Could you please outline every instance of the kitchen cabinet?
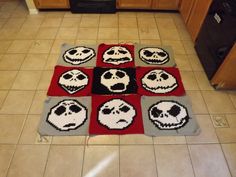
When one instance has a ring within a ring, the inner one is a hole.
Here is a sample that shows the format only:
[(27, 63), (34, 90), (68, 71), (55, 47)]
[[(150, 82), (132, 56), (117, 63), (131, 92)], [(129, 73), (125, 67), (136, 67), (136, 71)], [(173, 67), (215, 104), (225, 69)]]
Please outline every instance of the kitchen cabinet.
[(187, 21), (190, 15), (193, 5), (195, 1), (196, 0), (182, 0), (179, 10), (182, 17), (185, 23), (187, 23)]
[(201, 28), (201, 26), (207, 14), (209, 8), (212, 2), (212, 0), (194, 0), (194, 2), (188, 19), (187, 20), (187, 28), (193, 41), (195, 41), (198, 34)]
[(177, 10), (179, 5), (179, 0), (153, 0), (153, 3), (152, 8), (154, 9), (169, 10)]
[(69, 7), (69, 0), (34, 0), (35, 4), (38, 9), (68, 9)]
[(117, 8), (122, 9), (151, 9), (152, 4), (152, 0), (117, 0)]
[(216, 73), (213, 77), (211, 81), (211, 84), (215, 86), (216, 89), (235, 89), (236, 87), (236, 78), (235, 80), (236, 72), (236, 68), (235, 70), (236, 62), (236, 42), (234, 45), (227, 56), (224, 61), (219, 68)]

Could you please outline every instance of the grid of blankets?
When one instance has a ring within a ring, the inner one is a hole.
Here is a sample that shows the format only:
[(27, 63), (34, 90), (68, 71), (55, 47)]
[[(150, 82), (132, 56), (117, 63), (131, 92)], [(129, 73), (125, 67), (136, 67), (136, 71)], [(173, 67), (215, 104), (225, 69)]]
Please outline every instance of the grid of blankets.
[(61, 53), (54, 71), (47, 94), (41, 119), (38, 130), (41, 135), (80, 135), (143, 134), (150, 136), (171, 135), (195, 135), (199, 133), (200, 129), (192, 112), (191, 104), (186, 96), (179, 71), (175, 66), (172, 49), (167, 46), (147, 46), (141, 45), (119, 44), (81, 45), (75, 46), (63, 44), (61, 48)]

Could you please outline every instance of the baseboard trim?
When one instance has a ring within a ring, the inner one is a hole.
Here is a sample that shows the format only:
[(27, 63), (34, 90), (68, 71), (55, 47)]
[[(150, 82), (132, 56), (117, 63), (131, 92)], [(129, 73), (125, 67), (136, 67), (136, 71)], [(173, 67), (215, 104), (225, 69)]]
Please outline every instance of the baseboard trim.
[(31, 15), (35, 14), (38, 14), (38, 10), (36, 9), (29, 9), (29, 14), (33, 14)]

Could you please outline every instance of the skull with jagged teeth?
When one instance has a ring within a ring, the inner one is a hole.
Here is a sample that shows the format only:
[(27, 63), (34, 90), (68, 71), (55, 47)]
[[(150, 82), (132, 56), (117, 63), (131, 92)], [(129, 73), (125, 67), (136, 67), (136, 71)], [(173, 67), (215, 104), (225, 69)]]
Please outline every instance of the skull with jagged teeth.
[(62, 74), (59, 79), (59, 85), (70, 94), (73, 94), (84, 88), (87, 84), (88, 85), (89, 80), (87, 75), (81, 71), (77, 69), (72, 69), (74, 70), (70, 70)]

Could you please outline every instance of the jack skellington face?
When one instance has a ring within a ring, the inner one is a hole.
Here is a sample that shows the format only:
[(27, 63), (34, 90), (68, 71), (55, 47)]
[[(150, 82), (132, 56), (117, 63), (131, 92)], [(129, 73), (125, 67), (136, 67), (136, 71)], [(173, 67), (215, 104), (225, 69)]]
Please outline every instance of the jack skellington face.
[(148, 47), (146, 48), (142, 48), (139, 52), (139, 56), (141, 60), (148, 64), (158, 65), (162, 65), (168, 62), (169, 60), (169, 54), (164, 50), (160, 48), (156, 47)]
[(114, 64), (112, 65), (117, 65), (132, 61), (133, 59), (129, 50), (124, 47), (120, 46), (114, 46), (110, 48), (104, 52), (103, 57), (103, 62), (105, 63)]
[(95, 55), (95, 51), (94, 49), (82, 46), (79, 46), (72, 48), (66, 51), (63, 56), (65, 62), (69, 63), (73, 65), (79, 65), (88, 61), (94, 57)]
[(184, 106), (179, 103), (175, 101), (167, 100), (168, 101), (161, 100), (163, 101), (160, 101), (150, 107), (148, 112), (149, 116), (149, 118), (156, 127), (162, 130), (176, 130), (183, 127), (184, 126), (188, 123), (189, 119), (188, 111), (187, 110)]
[(172, 91), (178, 87), (178, 85), (177, 81), (175, 77), (169, 73), (163, 70), (159, 69), (155, 69), (153, 70), (152, 70), (146, 74), (144, 76), (141, 81), (142, 83), (143, 88), (153, 93), (168, 93)]
[(87, 119), (87, 109), (76, 100), (68, 99), (60, 102), (58, 104), (51, 108), (50, 112), (48, 114), (47, 118), (47, 122), (51, 124), (52, 126), (61, 131), (67, 131), (74, 130), (78, 128), (84, 124)]
[(109, 69), (101, 75), (101, 84), (105, 86), (110, 92), (119, 93), (126, 91), (128, 84), (129, 86), (130, 78), (125, 71), (117, 69)]
[(99, 123), (109, 129), (116, 130), (120, 130), (125, 129), (130, 126), (133, 122), (136, 115), (136, 111), (134, 107), (125, 101), (121, 99), (113, 99), (109, 101), (100, 106), (98, 110), (98, 119)]
[(77, 69), (73, 69), (73, 70), (68, 71), (62, 74), (59, 79), (59, 85), (70, 94), (73, 94), (84, 88), (88, 83), (89, 81), (88, 76), (81, 71)]

